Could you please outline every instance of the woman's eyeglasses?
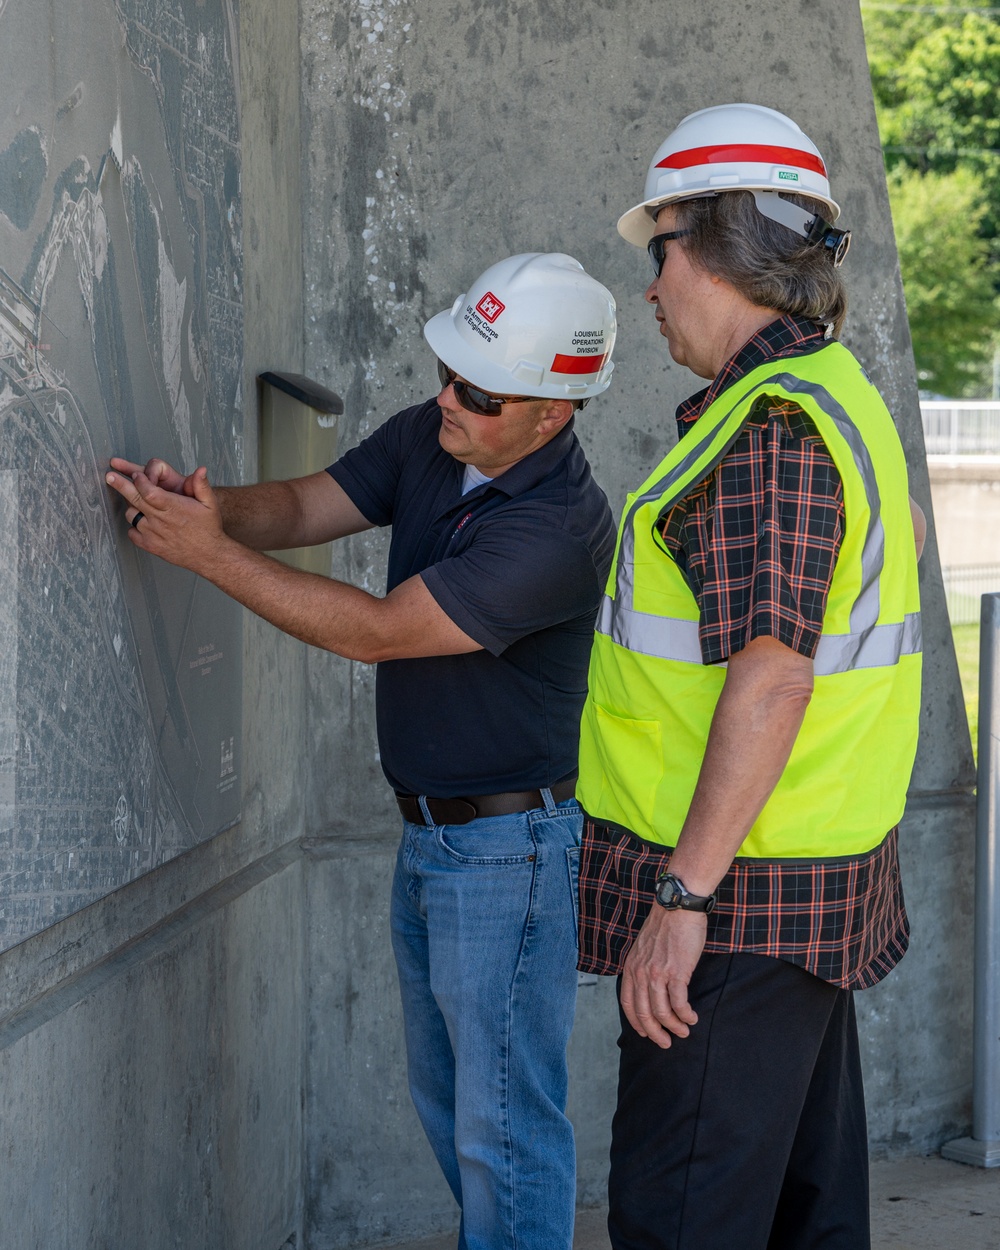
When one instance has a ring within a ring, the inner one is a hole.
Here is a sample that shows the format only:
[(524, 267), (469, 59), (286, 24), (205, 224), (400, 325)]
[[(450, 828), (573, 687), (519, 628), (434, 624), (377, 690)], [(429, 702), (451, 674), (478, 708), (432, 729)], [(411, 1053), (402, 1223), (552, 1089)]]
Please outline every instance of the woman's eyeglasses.
[(463, 408), (477, 415), (490, 416), (499, 415), (504, 404), (529, 402), (534, 397), (516, 396), (498, 396), (484, 391), (459, 378), (457, 374), (439, 359), (438, 364), (438, 375), (442, 389), (452, 384), (456, 398)]
[(647, 248), (654, 270), (656, 277), (659, 277), (664, 263), (667, 243), (691, 234), (691, 229), (686, 229), (657, 234), (650, 239)]

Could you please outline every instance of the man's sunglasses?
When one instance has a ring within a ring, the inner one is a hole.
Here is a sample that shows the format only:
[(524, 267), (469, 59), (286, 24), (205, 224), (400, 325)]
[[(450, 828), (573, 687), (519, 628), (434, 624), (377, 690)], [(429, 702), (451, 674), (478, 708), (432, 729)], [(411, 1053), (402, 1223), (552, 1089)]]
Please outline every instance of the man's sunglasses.
[(659, 233), (650, 239), (647, 248), (654, 270), (656, 277), (659, 277), (664, 263), (667, 243), (686, 236), (693, 232), (689, 229)]
[(453, 386), (455, 397), (464, 409), (477, 415), (490, 416), (499, 415), (504, 404), (530, 402), (533, 397), (517, 396), (498, 396), (484, 391), (459, 378), (457, 374), (439, 359), (437, 367), (442, 390), (449, 385)]

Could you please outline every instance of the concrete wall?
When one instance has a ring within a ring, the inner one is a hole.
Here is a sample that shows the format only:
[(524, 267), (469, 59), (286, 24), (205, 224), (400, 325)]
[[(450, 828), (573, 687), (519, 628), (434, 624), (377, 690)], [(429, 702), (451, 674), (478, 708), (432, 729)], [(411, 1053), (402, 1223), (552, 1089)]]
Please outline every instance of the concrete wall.
[[(520, 250), (566, 250), (612, 288), (620, 307), (615, 385), (583, 414), (578, 429), (615, 508), (674, 438), (672, 407), (701, 384), (669, 361), (643, 296), (649, 261), (617, 238), (613, 222), (638, 197), (649, 157), (674, 122), (694, 108), (741, 98), (786, 110), (815, 138), (831, 169), (834, 191), (856, 236), (846, 271), (852, 306), (846, 339), (867, 366), (899, 422), (912, 473), (912, 493), (931, 514), (915, 382), (858, 13), (853, 5), (713, 0), (664, 6), (654, 0), (469, 4), (303, 0), (302, 14), (307, 370), (348, 397), (341, 446), (350, 445), (397, 409), (437, 389), (420, 328), (490, 262)], [(333, 1247), (447, 1226), (454, 1212), (406, 1099), (386, 927), (387, 889), (397, 822), (377, 766), (369, 670), (328, 657), (310, 655), (311, 729), (317, 778), (343, 765), (352, 784), (313, 787), (314, 825), (347, 821), (352, 838), (317, 845), (310, 871), (310, 1059), (307, 1196), (310, 1247)], [(969, 1119), (972, 823), (970, 746), (939, 578), (933, 523), (922, 570), (928, 655), (921, 747), (901, 839), (913, 941), (907, 959), (885, 984), (859, 998), (874, 1150), (924, 1150), (957, 1131)], [(572, 1049), (572, 1110), (579, 1137), (581, 1198), (597, 1201), (602, 1189), (617, 1056), (613, 985), (604, 981), (582, 989)], [(344, 542), (334, 561), (337, 574), (376, 590), (382, 585), (383, 538), (367, 535)]]
[[(704, 0), (665, 7), (653, 0), (468, 4), (423, 0), (341, 0), (240, 0), (239, 13), (248, 479), (255, 475), (254, 376), (264, 368), (304, 369), (348, 398), (342, 447), (435, 385), (419, 328), (489, 262), (517, 250), (570, 250), (615, 291), (622, 316), (616, 385), (583, 414), (580, 431), (614, 506), (673, 438), (671, 409), (696, 383), (668, 361), (642, 298), (648, 262), (614, 235), (613, 221), (636, 197), (649, 155), (674, 121), (693, 108), (742, 97), (788, 110), (820, 144), (856, 240), (848, 268), (853, 307), (849, 337), (899, 418), (918, 499), (929, 509), (916, 394), (857, 12), (796, 1)], [(0, 1075), (7, 1098), (0, 1136), (0, 1244), (38, 1248), (203, 1246), (228, 1250), (276, 1250), (290, 1237), (314, 1250), (376, 1242), (451, 1226), (456, 1216), (405, 1094), (399, 1012), (386, 932), (387, 898), (397, 824), (377, 763), (370, 669), (313, 652), (249, 618), (245, 630), (243, 823), (0, 957)], [(902, 844), (914, 946), (898, 973), (861, 1001), (874, 1149), (919, 1150), (968, 1127), (969, 1106), (971, 758), (932, 536), (922, 569), (928, 656), (923, 737)], [(616, 1069), (614, 986), (607, 979), (582, 988), (572, 1050), (571, 1112), (578, 1131), (582, 1200), (600, 1200)], [(382, 584), (382, 539), (368, 536), (343, 543), (335, 571), (374, 590)]]
[[(249, 619), (245, 631), (243, 823), (0, 956), (0, 1074), (4, 1106), (0, 1134), (0, 1245), (35, 1250), (158, 1250), (177, 1245), (225, 1250), (276, 1250), (300, 1232), (304, 1127), (301, 1096), (305, 1035), (303, 888), (306, 648)], [(255, 374), (264, 369), (302, 366), (303, 309), (299, 191), (299, 55), (296, 5), (290, 0), (242, 0), (228, 53), (240, 64), (244, 278), (247, 472), (255, 473)], [(53, 16), (51, 64), (59, 65), (65, 24)], [(115, 82), (87, 81), (83, 90), (115, 96)]]
[(936, 455), (928, 458), (929, 479), (937, 523), (938, 546), (942, 565), (997, 564), (997, 535), (1000, 530), (1000, 456), (952, 456)]

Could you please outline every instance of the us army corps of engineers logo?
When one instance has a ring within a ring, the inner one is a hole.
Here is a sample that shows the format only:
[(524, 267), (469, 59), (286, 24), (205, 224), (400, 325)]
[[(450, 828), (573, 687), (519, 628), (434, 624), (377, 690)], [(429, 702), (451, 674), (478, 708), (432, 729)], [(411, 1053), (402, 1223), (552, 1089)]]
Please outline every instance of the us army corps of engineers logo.
[(477, 311), (491, 324), (494, 323), (499, 316), (505, 309), (505, 305), (491, 292), (487, 291), (476, 306)]
[(463, 317), (464, 322), (468, 325), (471, 330), (489, 343), (496, 341), (499, 337), (498, 332), (493, 328), (493, 324), (505, 309), (504, 303), (488, 290), (480, 299), (475, 308), (470, 304), (466, 305)]

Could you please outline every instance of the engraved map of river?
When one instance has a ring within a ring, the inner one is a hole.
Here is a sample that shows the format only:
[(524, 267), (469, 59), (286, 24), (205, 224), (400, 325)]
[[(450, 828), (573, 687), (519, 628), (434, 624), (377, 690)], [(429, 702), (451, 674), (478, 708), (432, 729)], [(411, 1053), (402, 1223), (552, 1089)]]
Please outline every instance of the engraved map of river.
[(141, 462), (156, 454), (187, 470), (205, 462), (214, 481), (241, 481), (242, 295), (237, 17), (234, 0), (59, 0), (0, 0), (0, 62), (6, 107), (0, 120), (0, 950), (13, 945), (227, 827), (239, 819), (242, 610), (193, 576), (136, 552), (127, 541), (122, 509), (102, 483), (108, 457), (115, 452)]

